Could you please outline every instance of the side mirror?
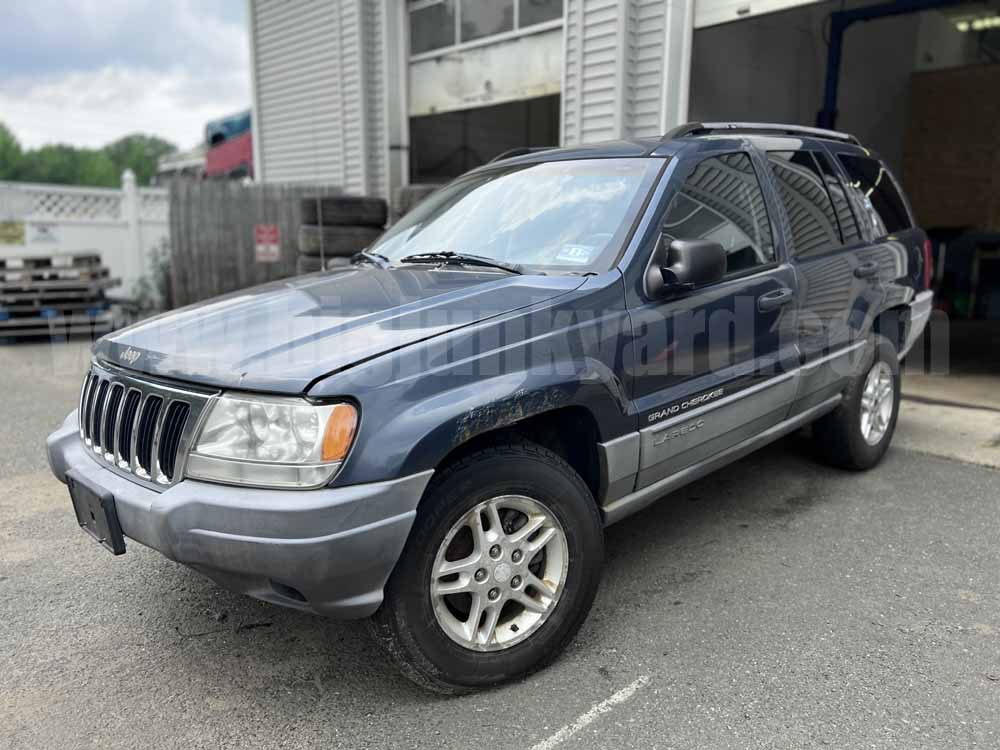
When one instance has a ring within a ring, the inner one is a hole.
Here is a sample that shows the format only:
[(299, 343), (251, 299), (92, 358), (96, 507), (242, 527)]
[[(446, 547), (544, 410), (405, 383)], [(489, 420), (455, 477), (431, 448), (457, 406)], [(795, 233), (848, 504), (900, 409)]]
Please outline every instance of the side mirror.
[(727, 253), (720, 243), (703, 240), (673, 240), (666, 244), (666, 238), (661, 238), (654, 257), (647, 273), (647, 287), (651, 295), (658, 296), (673, 291), (690, 289), (720, 280), (725, 275), (727, 267)]

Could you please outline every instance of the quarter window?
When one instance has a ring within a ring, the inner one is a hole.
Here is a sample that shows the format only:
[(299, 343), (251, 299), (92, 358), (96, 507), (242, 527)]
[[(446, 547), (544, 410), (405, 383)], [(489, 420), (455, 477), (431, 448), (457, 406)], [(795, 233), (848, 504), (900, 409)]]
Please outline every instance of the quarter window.
[(672, 199), (665, 216), (663, 232), (668, 239), (707, 240), (720, 243), (727, 252), (727, 273), (735, 273), (774, 262), (775, 254), (772, 233), (761, 188), (749, 156), (744, 153), (733, 153), (708, 158), (699, 163)]
[(807, 151), (790, 151), (786, 152), (769, 152), (766, 156), (777, 185), (779, 194), (788, 216), (792, 236), (793, 250), (796, 255), (814, 254), (839, 246), (842, 242), (837, 216), (822, 174), (811, 152)]
[(909, 228), (912, 224), (904, 203), (891, 176), (881, 163), (870, 158), (842, 154), (838, 156), (849, 177), (849, 188), (854, 192), (877, 236), (882, 236)]

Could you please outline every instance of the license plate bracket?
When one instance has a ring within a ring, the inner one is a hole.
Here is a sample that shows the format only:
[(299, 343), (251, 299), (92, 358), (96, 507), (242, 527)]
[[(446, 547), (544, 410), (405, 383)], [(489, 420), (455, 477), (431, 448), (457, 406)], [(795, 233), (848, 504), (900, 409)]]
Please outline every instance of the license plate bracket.
[(90, 484), (79, 475), (70, 470), (66, 476), (67, 483), (71, 499), (78, 522), (83, 530), (114, 555), (123, 555), (126, 550), (124, 537), (117, 514), (114, 498), (112, 494)]

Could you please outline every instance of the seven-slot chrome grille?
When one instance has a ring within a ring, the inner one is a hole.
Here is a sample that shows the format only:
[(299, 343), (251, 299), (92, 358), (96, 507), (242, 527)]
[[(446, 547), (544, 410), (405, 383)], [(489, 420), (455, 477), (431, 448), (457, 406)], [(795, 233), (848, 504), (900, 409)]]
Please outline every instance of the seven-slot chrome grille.
[(161, 489), (181, 480), (188, 449), (213, 392), (178, 388), (168, 384), (131, 375), (117, 369), (94, 364), (85, 379), (81, 391), (79, 407), (79, 427), (81, 439), (108, 467), (137, 481)]

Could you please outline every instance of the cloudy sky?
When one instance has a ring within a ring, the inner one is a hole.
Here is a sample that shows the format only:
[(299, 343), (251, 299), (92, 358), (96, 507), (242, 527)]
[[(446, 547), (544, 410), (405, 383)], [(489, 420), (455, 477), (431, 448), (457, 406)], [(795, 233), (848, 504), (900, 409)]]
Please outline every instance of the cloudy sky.
[(121, 136), (138, 131), (158, 135), (186, 149), (200, 142), (205, 121), (250, 107), (249, 56), (245, 18), (245, 0), (0, 0), (0, 118), (27, 148), (60, 141), (80, 146), (101, 146)]

